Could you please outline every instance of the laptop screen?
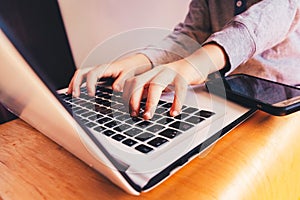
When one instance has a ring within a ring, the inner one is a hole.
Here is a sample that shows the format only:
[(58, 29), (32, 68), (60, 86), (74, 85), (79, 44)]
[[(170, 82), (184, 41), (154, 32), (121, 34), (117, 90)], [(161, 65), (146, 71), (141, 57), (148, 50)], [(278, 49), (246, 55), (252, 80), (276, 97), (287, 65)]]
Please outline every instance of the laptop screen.
[(22, 0), (0, 0), (0, 22), (1, 28), (26, 60), (37, 74), (39, 74), (41, 79), (46, 80), (56, 89), (60, 89), (67, 86), (76, 68), (72, 56), (70, 48), (60, 12), (58, 2), (55, 0), (42, 1), (38, 0), (31, 0), (30, 2)]

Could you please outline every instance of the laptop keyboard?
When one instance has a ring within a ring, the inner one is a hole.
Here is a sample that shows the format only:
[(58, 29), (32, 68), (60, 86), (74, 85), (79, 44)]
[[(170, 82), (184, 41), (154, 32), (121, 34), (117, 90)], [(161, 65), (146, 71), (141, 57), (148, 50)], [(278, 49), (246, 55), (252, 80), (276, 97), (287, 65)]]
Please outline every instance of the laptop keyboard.
[(203, 110), (193, 107), (183, 105), (181, 114), (175, 117), (171, 117), (169, 114), (169, 110), (172, 104), (172, 103), (160, 100), (152, 120), (143, 120), (142, 115), (145, 105), (145, 101), (142, 101), (140, 105), (141, 111), (140, 117), (131, 117), (122, 101), (122, 94), (102, 86), (97, 86), (95, 97), (88, 96), (86, 88), (82, 88), (80, 97), (74, 98), (70, 95), (62, 94), (60, 95), (65, 103), (71, 108), (73, 112), (88, 128), (93, 130), (123, 144), (140, 152), (146, 154), (153, 151), (170, 142), (179, 135), (185, 132), (198, 124), (203, 122), (214, 115), (215, 113), (207, 110)]

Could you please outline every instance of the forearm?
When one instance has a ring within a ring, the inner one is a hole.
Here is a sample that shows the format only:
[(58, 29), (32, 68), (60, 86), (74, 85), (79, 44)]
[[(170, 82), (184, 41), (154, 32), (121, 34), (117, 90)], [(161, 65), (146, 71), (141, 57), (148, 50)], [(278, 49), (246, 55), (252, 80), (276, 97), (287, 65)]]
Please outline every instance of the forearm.
[(211, 35), (207, 41), (208, 42), (215, 42), (222, 46), (228, 55), (229, 62), (232, 71), (241, 64), (247, 61), (254, 56), (263, 52), (275, 46), (283, 41), (294, 28), (298, 25), (296, 13), (299, 6), (298, 1), (294, 0), (289, 1), (285, 0), (262, 0), (251, 7), (243, 13), (234, 18), (221, 30)]
[(200, 84), (204, 82), (207, 78), (209, 74), (223, 69), (226, 64), (227, 60), (227, 56), (221, 47), (217, 44), (211, 43), (212, 44), (207, 44), (202, 47), (189, 56), (185, 58), (172, 63), (167, 64), (166, 66), (171, 68), (185, 80), (187, 84)]
[(205, 45), (201, 48), (196, 51), (188, 57), (185, 59), (187, 60), (197, 68), (201, 70), (203, 68), (207, 71), (206, 74), (209, 74), (220, 70), (224, 68), (224, 67), (227, 63), (227, 56), (225, 52), (222, 47), (217, 44), (213, 43), (210, 43)]
[(137, 75), (149, 70), (152, 68), (152, 64), (148, 57), (143, 54), (139, 53), (137, 54), (131, 55), (127, 57), (123, 58), (112, 63), (115, 67), (120, 68), (120, 70), (125, 68), (130, 69), (134, 69), (135, 75)]

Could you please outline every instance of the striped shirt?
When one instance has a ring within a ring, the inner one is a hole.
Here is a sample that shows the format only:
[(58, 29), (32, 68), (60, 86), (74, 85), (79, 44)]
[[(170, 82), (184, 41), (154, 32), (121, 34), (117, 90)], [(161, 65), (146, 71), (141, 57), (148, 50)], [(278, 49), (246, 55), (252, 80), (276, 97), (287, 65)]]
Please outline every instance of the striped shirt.
[(158, 43), (148, 47), (141, 52), (147, 56), (154, 65), (158, 65), (172, 62), (185, 57), (189, 55), (201, 47), (204, 43), (214, 42), (221, 46), (225, 51), (228, 57), (228, 67), (227, 73), (245, 73), (289, 84), (300, 84), (300, 0), (224, 0), (192, 0), (190, 4), (189, 11), (184, 21), (176, 26), (171, 34)]

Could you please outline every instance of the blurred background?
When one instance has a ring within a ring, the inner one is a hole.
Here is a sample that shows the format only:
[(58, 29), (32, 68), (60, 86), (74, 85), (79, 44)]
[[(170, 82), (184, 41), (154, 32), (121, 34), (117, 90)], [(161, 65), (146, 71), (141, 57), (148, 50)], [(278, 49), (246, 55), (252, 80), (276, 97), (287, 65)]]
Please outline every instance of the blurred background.
[[(0, 0), (0, 24), (5, 33), (9, 33), (9, 37), (33, 69), (41, 74), (42, 79), (50, 81), (53, 88), (60, 89), (67, 86), (76, 68), (82, 65), (85, 59), (96, 46), (114, 35), (134, 29), (153, 27), (171, 31), (176, 24), (183, 21), (188, 10), (189, 0), (154, 0), (150, 1), (138, 0), (128, 0), (124, 1), (114, 0), (49, 0), (45, 1), (35, 0)], [(0, 124), (15, 118), (0, 102)], [(149, 43), (154, 42), (149, 37)], [(65, 43), (67, 38), (70, 43)], [(64, 26), (60, 23), (64, 21)]]

